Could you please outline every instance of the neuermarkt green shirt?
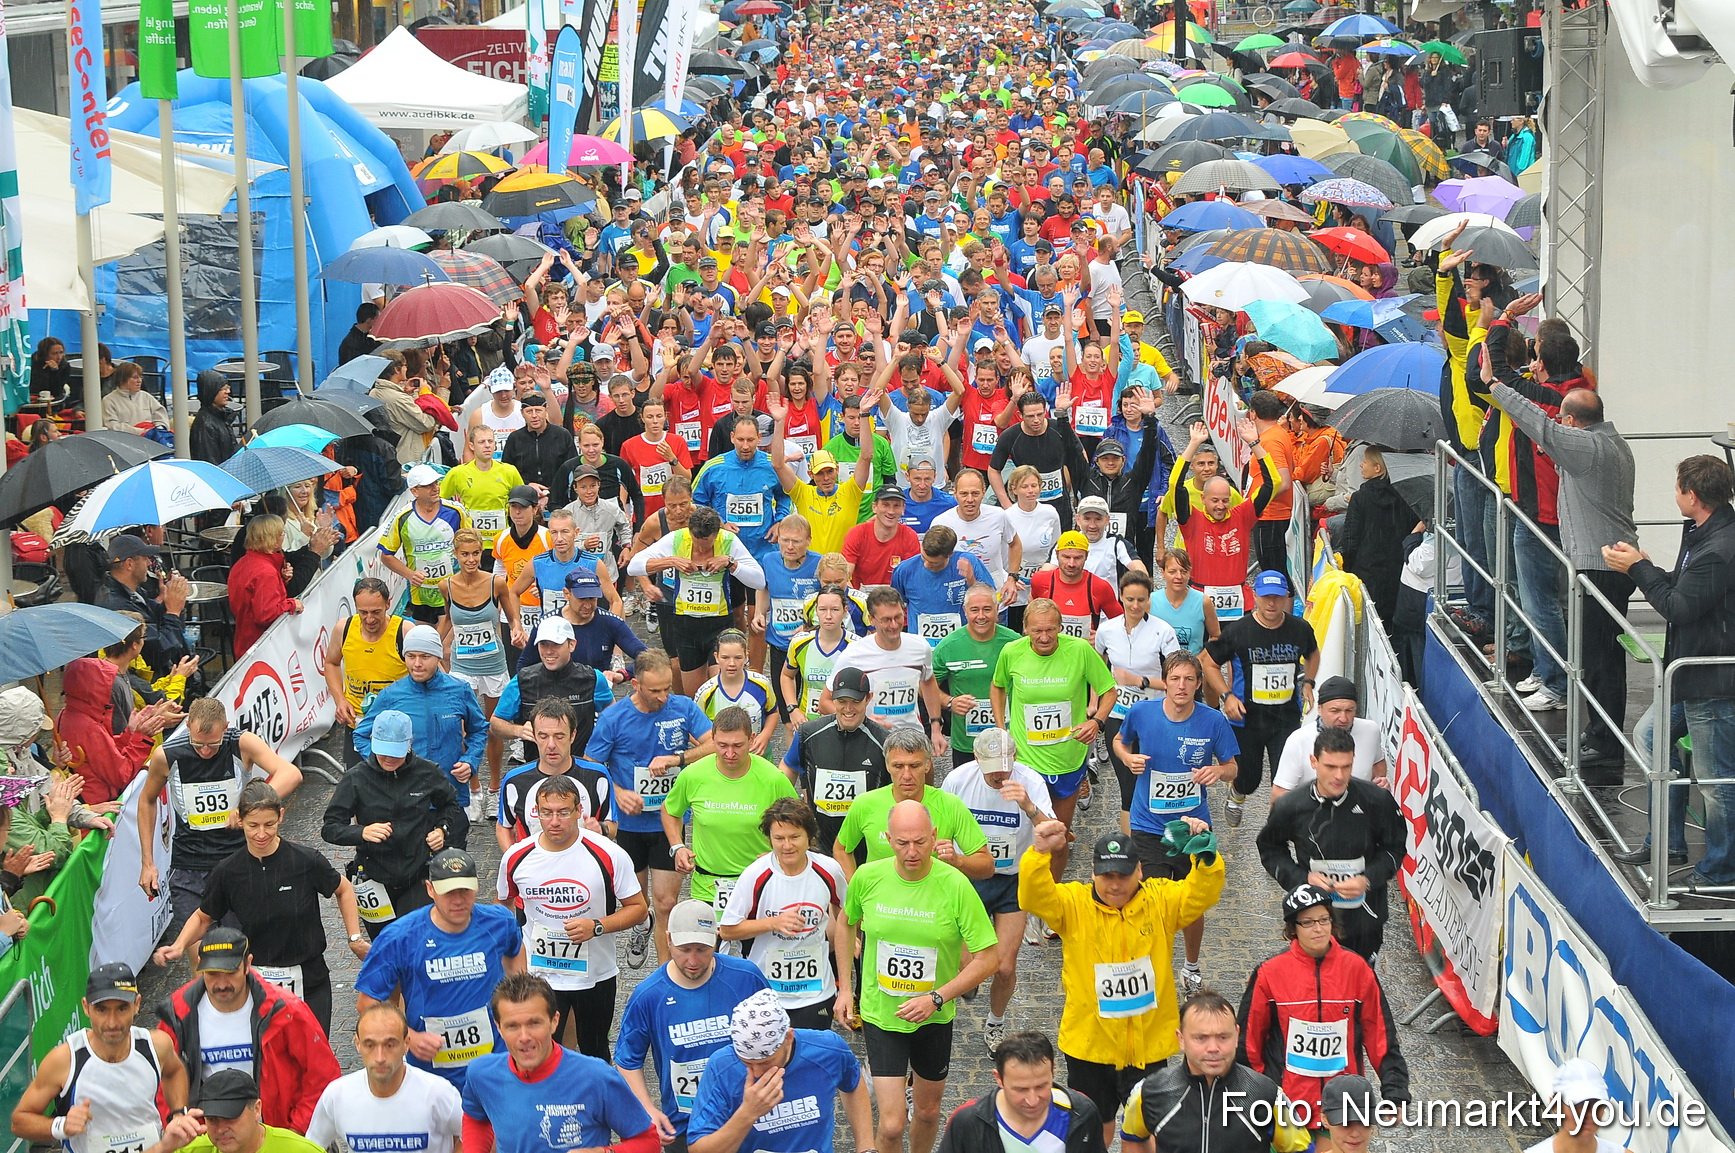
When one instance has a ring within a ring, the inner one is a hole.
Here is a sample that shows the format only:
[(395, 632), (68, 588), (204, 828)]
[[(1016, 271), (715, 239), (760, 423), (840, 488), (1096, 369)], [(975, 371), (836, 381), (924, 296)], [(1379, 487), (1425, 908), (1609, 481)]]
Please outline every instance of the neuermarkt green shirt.
[(680, 770), (665, 800), (662, 811), (684, 817), (690, 814), (692, 826), (691, 845), (696, 861), (691, 897), (712, 903), (716, 896), (715, 878), (723, 878), (724, 894), (747, 866), (769, 850), (769, 844), (759, 827), (763, 813), (777, 798), (798, 796), (789, 779), (768, 760), (752, 754), (747, 772), (736, 780), (720, 771), (715, 755), (709, 755)]
[(1089, 693), (1104, 694), (1114, 687), (1113, 676), (1102, 658), (1087, 641), (1061, 634), (1054, 652), (1045, 657), (1034, 653), (1029, 638), (1021, 638), (1001, 650), (992, 682), (1008, 694), (1006, 724), (1014, 738), (1018, 759), (1046, 776), (1058, 777), (1079, 769), (1087, 753), (1086, 745), (1072, 738), (1073, 730), (1089, 718)]
[(949, 720), (949, 738), (954, 748), (971, 751), (976, 736), (994, 726), (990, 693), (993, 675), (999, 654), (1008, 644), (1019, 639), (1019, 634), (1007, 627), (997, 625), (994, 635), (986, 642), (976, 640), (967, 629), (957, 629), (940, 642), (933, 654), (934, 677), (950, 696), (968, 695), (975, 698), (975, 706), (965, 714), (951, 713)]
[[(868, 844), (867, 862), (885, 860), (894, 856), (887, 835), (890, 810), (895, 803), (893, 786), (885, 786), (860, 795), (851, 805), (837, 837), (850, 854), (866, 839)], [(922, 801), (934, 824), (936, 841), (951, 840), (962, 857), (984, 849), (988, 841), (970, 810), (954, 795), (934, 786), (925, 786)]]
[[(960, 969), (960, 944), (978, 953), (994, 946), (997, 934), (976, 891), (962, 872), (936, 859), (920, 881), (908, 881), (898, 873), (896, 860), (872, 861), (853, 874), (845, 901), (845, 917), (861, 928), (864, 938), (861, 983), (861, 1014), (863, 1019), (886, 1031), (911, 1033), (921, 1026), (896, 1017), (897, 1010), (907, 998), (929, 994), (953, 979)], [(949, 1001), (927, 1020), (938, 1024), (953, 1020), (957, 1002)]]

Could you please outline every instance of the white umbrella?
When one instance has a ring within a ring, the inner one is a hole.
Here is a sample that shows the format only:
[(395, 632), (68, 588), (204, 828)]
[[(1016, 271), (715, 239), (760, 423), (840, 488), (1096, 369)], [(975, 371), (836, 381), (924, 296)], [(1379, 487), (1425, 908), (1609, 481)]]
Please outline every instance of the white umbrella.
[(1462, 223), (1470, 228), (1491, 227), (1517, 236), (1516, 231), (1499, 218), (1485, 213), (1459, 212), (1445, 215), (1426, 222), (1418, 228), (1409, 241), (1410, 249), (1418, 252), (1434, 250), (1443, 240)]
[(255, 491), (218, 467), (201, 461), (159, 460), (135, 466), (102, 482), (94, 488), (76, 514), (66, 522), (66, 527), (92, 533), (134, 525), (162, 525), (195, 513), (229, 508), (235, 502), (255, 495)]
[(371, 247), (387, 247), (411, 248), (432, 244), (432, 237), (422, 229), (406, 225), (390, 225), (376, 228), (356, 238), (350, 245), (350, 250)]
[(1339, 366), (1332, 364), (1310, 366), (1295, 372), (1277, 383), (1273, 390), (1287, 395), (1298, 402), (1334, 410), (1350, 398), (1349, 394), (1331, 392), (1326, 389), (1326, 381)]
[(534, 143), (540, 139), (537, 132), (513, 122), (488, 122), (470, 126), (454, 134), (440, 152), (445, 153), (464, 151), (487, 151), (522, 143)]
[(1194, 303), (1239, 312), (1254, 301), (1266, 300), (1285, 301), (1298, 304), (1307, 301), (1307, 290), (1288, 272), (1263, 264), (1229, 261), (1215, 266), (1188, 279), (1182, 286), (1183, 295)]
[(1163, 105), (1158, 109), (1154, 117), (1135, 138), (1139, 141), (1149, 143), (1161, 142), (1182, 122), (1197, 114), (1195, 109), (1178, 102)]

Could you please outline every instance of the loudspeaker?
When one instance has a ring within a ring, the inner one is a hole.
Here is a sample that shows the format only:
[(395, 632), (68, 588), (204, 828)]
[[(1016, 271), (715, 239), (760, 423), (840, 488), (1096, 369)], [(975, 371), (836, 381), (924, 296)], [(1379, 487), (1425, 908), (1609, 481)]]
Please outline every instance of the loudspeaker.
[(1512, 28), (1490, 30), (1476, 33), (1471, 42), (1476, 49), (1479, 92), (1479, 114), (1488, 117), (1534, 116), (1541, 102), (1543, 82), (1541, 31), (1537, 29)]

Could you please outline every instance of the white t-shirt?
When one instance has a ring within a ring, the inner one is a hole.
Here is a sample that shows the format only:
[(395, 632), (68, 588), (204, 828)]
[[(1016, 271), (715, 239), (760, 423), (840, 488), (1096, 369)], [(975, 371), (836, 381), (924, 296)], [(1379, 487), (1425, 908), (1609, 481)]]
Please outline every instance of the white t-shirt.
[(200, 1000), (197, 1010), (203, 1074), (206, 1078), (220, 1069), (233, 1068), (252, 1074), (254, 1069), (253, 1016), (253, 1000), (250, 994), (245, 1003), (233, 1012), (220, 1011), (207, 996)]
[(1148, 616), (1129, 632), (1123, 616), (1104, 620), (1096, 629), (1095, 646), (1112, 670), (1129, 672), (1150, 678), (1153, 686), (1148, 691), (1137, 685), (1117, 684), (1117, 699), (1111, 714), (1115, 718), (1123, 718), (1135, 702), (1161, 697), (1162, 663), (1167, 654), (1179, 651), (1182, 647), (1172, 626), (1159, 618)]
[[(1032, 844), (1034, 825), (1019, 806), (1005, 798), (985, 781), (977, 762), (971, 761), (952, 770), (943, 781), (942, 788), (963, 802), (985, 834), (997, 875), (1017, 876), (1019, 859)], [(1046, 780), (1027, 765), (1014, 761), (1008, 781), (1022, 785), (1035, 808), (1046, 818), (1053, 818), (1052, 804)]]
[(406, 1064), (403, 1081), (394, 1095), (379, 1098), (370, 1090), (365, 1069), (350, 1073), (330, 1083), (320, 1096), (308, 1128), (307, 1138), (318, 1146), (342, 1153), (397, 1153), (415, 1148), (430, 1153), (452, 1153), (460, 1140), (462, 1123), (461, 1095), (455, 1086), (440, 1076)]
[(949, 509), (935, 518), (932, 524), (948, 526), (957, 534), (960, 548), (971, 554), (991, 577), (991, 581), (997, 588), (1005, 583), (1011, 540), (1015, 534), (1005, 511), (995, 506), (983, 504), (975, 521), (965, 521), (958, 508)]
[(1109, 298), (1109, 287), (1123, 284), (1119, 268), (1111, 261), (1107, 262), (1092, 260), (1087, 266), (1090, 278), (1091, 305), (1094, 319), (1107, 322), (1119, 306), (1112, 303)]
[(875, 634), (870, 633), (851, 642), (837, 660), (832, 675), (845, 668), (855, 668), (867, 674), (871, 695), (868, 704), (868, 717), (888, 726), (920, 722), (917, 708), (922, 682), (933, 680), (932, 659), (933, 647), (926, 639), (909, 633), (900, 633), (898, 647), (890, 650), (881, 647)]
[(894, 407), (884, 416), (890, 441), (897, 464), (897, 484), (908, 488), (907, 468), (910, 463), (924, 460), (933, 464), (936, 471), (936, 486), (943, 486), (946, 482), (946, 430), (958, 417), (958, 411), (942, 404), (933, 406), (922, 425), (916, 425), (907, 413)]
[(1090, 216), (1102, 222), (1110, 234), (1116, 236), (1132, 230), (1131, 218), (1126, 208), (1119, 204), (1111, 202), (1106, 209), (1099, 205), (1093, 205), (1090, 210)]
[(829, 928), (832, 911), (841, 909), (847, 886), (840, 866), (831, 857), (809, 851), (807, 868), (794, 877), (784, 872), (770, 852), (745, 868), (731, 893), (720, 923), (726, 926), (771, 917), (791, 908), (802, 915), (806, 929), (794, 937), (775, 930), (744, 941), (748, 959), (759, 968), (787, 1010), (831, 1001), (838, 992), (830, 956)]
[(1090, 543), (1084, 569), (1117, 587), (1119, 574), (1117, 566), (1131, 567), (1135, 557), (1124, 537), (1105, 531), (1101, 539)]
[(1052, 339), (1042, 335), (1039, 329), (1038, 334), (1025, 340), (1021, 353), (1022, 360), (1029, 367), (1036, 378), (1041, 379), (1053, 375), (1051, 351), (1066, 344), (1067, 336), (1063, 331), (1061, 335)]
[[(1595, 1153), (1629, 1153), (1626, 1148), (1598, 1135), (1596, 1139)], [(1553, 1153), (1555, 1139), (1551, 1136), (1527, 1148), (1524, 1153)]]
[[(1035, 572), (1051, 562), (1061, 529), (1059, 515), (1052, 506), (1039, 501), (1035, 509), (1028, 512), (1016, 505), (1003, 511), (1022, 545), (1019, 579), (1027, 586)], [(1020, 589), (1014, 605), (1027, 604), (1029, 593), (1026, 587)]]
[(601, 918), (606, 915), (604, 877), (595, 850), (605, 855), (611, 864), (612, 882), (617, 901), (642, 892), (629, 856), (612, 841), (581, 828), (579, 839), (562, 851), (548, 850), (537, 837), (514, 844), (502, 857), (496, 888), (501, 902), (513, 905), (522, 903), (524, 955), (529, 973), (544, 977), (555, 990), (584, 990), (618, 975), (616, 935), (606, 933), (581, 944), (570, 939), (563, 925), (569, 918)]
[[(1322, 727), (1316, 713), (1305, 720), (1286, 742), (1274, 775), (1274, 786), (1290, 790), (1298, 789), (1315, 779), (1310, 760), (1317, 735)], [(1374, 767), (1384, 756), (1380, 727), (1372, 721), (1358, 717), (1352, 723), (1350, 732), (1356, 746), (1352, 774), (1357, 779), (1372, 780)]]

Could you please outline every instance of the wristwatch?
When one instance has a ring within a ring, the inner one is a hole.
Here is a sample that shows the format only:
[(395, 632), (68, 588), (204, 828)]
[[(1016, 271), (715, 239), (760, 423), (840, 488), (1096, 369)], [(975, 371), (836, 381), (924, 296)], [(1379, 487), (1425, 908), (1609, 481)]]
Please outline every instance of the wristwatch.
[(353, 944), (365, 937), (365, 932), (355, 932), (357, 933), (350, 934), (347, 939), (349, 943)]
[(605, 933), (603, 920), (597, 918), (593, 918), (593, 939), (598, 938)]
[(929, 993), (937, 1010), (945, 1005), (945, 997), (938, 990), (934, 990)]
[(678, 843), (671, 847), (670, 852), (671, 857), (675, 856), (683, 849), (687, 847), (684, 843)]

